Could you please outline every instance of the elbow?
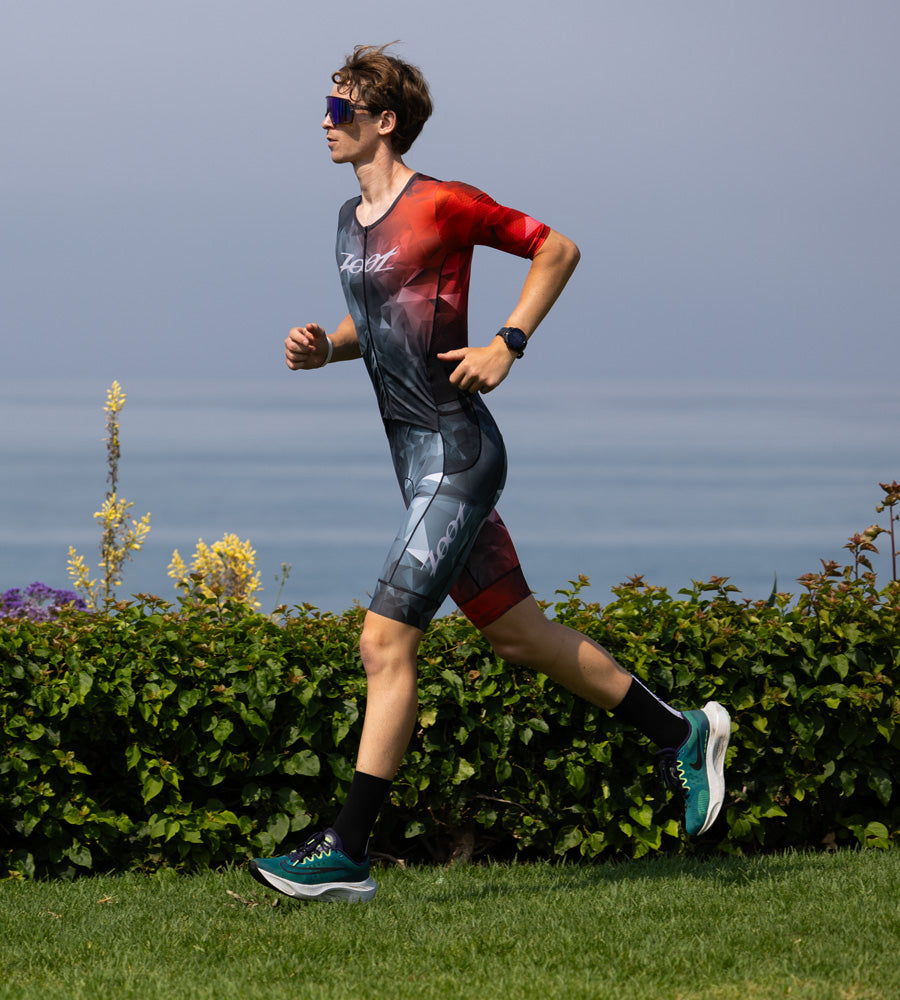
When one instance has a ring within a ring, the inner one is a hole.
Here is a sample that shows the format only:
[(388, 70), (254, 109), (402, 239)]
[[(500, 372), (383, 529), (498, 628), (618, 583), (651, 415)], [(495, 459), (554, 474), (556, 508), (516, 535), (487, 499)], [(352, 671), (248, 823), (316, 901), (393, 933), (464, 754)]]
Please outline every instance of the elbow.
[(579, 248), (572, 240), (558, 232), (552, 231), (552, 240), (553, 250), (558, 259), (570, 274), (573, 272), (581, 257), (581, 253)]
[(581, 253), (579, 248), (574, 242), (563, 236), (563, 243), (561, 247), (561, 255), (562, 263), (567, 279), (572, 276), (581, 258)]

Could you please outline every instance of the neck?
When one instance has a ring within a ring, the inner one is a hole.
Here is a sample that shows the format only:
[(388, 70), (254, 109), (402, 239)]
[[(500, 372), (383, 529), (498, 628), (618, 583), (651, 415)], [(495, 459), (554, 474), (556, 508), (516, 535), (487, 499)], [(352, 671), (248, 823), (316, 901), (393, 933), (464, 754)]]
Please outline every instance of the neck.
[(399, 155), (391, 153), (386, 156), (377, 158), (367, 163), (354, 165), (360, 188), (362, 199), (357, 214), (361, 223), (366, 224), (380, 217), (396, 199), (415, 172), (405, 165)]

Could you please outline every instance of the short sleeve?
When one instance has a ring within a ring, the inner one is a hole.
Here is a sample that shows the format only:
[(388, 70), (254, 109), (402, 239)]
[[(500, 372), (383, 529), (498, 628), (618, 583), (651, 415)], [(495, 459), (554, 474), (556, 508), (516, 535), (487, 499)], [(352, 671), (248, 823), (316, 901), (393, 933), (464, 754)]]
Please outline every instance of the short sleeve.
[(458, 182), (445, 182), (438, 187), (436, 213), (441, 240), (450, 248), (459, 249), (467, 246), (484, 245), (525, 258), (532, 258), (549, 234), (550, 228), (524, 213), (501, 205), (477, 188)]

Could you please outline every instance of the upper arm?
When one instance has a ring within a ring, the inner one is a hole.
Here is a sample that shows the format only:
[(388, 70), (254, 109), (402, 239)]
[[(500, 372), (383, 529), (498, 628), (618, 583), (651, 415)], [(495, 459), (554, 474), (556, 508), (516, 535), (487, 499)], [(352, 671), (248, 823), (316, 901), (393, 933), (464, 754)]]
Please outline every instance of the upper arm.
[(540, 248), (551, 230), (537, 220), (520, 211), (501, 205), (477, 188), (457, 182), (446, 182), (440, 187), (437, 214), (442, 240), (455, 248), (466, 246), (483, 245), (526, 258), (532, 258)]

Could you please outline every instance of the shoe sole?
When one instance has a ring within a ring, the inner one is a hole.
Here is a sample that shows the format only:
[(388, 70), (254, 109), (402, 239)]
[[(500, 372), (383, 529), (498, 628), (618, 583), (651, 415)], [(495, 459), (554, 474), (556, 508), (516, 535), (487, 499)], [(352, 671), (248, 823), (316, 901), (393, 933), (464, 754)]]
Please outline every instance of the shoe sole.
[(710, 729), (705, 762), (706, 774), (710, 797), (710, 807), (707, 813), (706, 821), (696, 835), (704, 834), (713, 824), (717, 818), (723, 803), (725, 790), (724, 773), (724, 759), (729, 744), (731, 731), (731, 719), (724, 707), (716, 702), (708, 702), (702, 709), (708, 720)]
[(261, 869), (254, 860), (249, 865), (250, 874), (259, 882), (265, 886), (293, 898), (309, 900), (355, 902), (371, 900), (376, 895), (377, 883), (370, 877), (360, 882), (336, 882), (305, 885), (297, 883)]

